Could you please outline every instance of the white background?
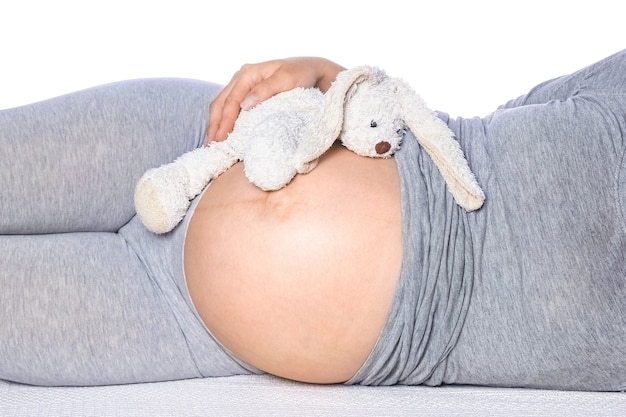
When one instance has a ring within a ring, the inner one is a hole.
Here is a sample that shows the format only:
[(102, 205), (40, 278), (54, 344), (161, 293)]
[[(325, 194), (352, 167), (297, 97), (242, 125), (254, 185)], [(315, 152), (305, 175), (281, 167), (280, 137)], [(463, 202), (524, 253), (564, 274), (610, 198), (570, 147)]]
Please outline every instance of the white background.
[(73, 1), (69, 0), (18, 0), (1, 2), (0, 11), (0, 109), (20, 105), (103, 83), (138, 77), (190, 77), (225, 83), (241, 64), (288, 56), (307, 55), (325, 56), (346, 66), (369, 64), (382, 67), (391, 75), (404, 78), (423, 96), (430, 106), (457, 116), (485, 115), (500, 104), (523, 93), (540, 81), (570, 72), (626, 47), (623, 14), (616, 9), (619, 2), (612, 0), (577, 1), (529, 0), (518, 1), (456, 0), (426, 2), (411, 0), (287, 0), (178, 0), (174, 1), (144, 0)]

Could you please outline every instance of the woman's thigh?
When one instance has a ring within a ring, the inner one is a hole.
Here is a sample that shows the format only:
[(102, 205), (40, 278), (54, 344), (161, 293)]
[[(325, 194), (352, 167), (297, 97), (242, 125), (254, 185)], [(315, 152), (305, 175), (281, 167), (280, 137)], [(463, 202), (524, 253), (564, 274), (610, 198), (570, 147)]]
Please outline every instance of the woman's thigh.
[(40, 385), (89, 385), (154, 381), (200, 376), (188, 352), (187, 343), (173, 314), (159, 287), (149, 275), (140, 259), (120, 235), (112, 233), (70, 233), (56, 235), (0, 236), (0, 324), (0, 379)]
[(209, 103), (219, 90), (217, 85), (198, 81), (175, 79), (151, 79), (127, 81), (96, 87), (37, 103), (0, 112), (0, 234), (26, 234), (80, 231), (117, 231), (134, 215), (133, 196), (135, 183), (146, 169), (171, 161), (184, 152), (199, 147), (204, 138)]

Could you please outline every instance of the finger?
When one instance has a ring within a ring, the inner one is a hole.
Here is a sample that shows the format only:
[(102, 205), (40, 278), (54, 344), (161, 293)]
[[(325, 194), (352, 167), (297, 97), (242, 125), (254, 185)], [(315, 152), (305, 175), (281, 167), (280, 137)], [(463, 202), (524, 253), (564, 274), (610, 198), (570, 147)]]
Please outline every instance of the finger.
[(234, 99), (230, 97), (224, 102), (223, 109), (219, 123), (219, 126), (215, 134), (215, 141), (221, 141), (226, 139), (228, 135), (233, 129), (235, 122), (238, 117), (241, 110), (240, 100)]
[(231, 90), (230, 99), (238, 103), (242, 109), (247, 110), (253, 107), (260, 102), (277, 93), (273, 92), (265, 93), (263, 85), (267, 84), (268, 80), (275, 76), (276, 71), (280, 68), (280, 61), (276, 60), (255, 64), (244, 64), (239, 72), (239, 77), (233, 85)]
[(204, 143), (205, 146), (212, 142), (216, 140), (216, 134), (219, 128), (220, 122), (222, 116), (223, 108), (223, 101), (219, 101), (219, 97), (216, 97), (209, 107), (209, 114), (208, 125), (207, 129), (206, 136)]
[(287, 91), (299, 86), (301, 83), (291, 74), (279, 69), (268, 77), (261, 80), (253, 86), (241, 103), (242, 107), (247, 110), (253, 107), (257, 104), (281, 92)]
[(224, 101), (230, 92), (231, 85), (229, 82), (218, 94), (209, 105), (208, 124), (204, 144), (205, 146), (216, 140), (216, 134), (219, 128), (223, 112)]
[(216, 136), (219, 125), (216, 124), (216, 122), (209, 120), (209, 122), (206, 133), (203, 145), (207, 146), (212, 142), (216, 141)]
[(211, 104), (210, 110), (209, 121), (205, 143), (224, 140), (232, 130), (239, 114), (242, 109), (247, 110), (253, 107), (260, 102), (282, 91), (294, 88), (297, 84), (295, 78), (291, 72), (285, 70), (283, 59), (256, 64), (244, 64)]
[[(211, 103), (209, 107), (209, 118), (205, 143), (207, 146), (210, 142), (224, 140), (230, 131), (239, 112), (239, 106), (237, 102), (243, 100), (236, 97), (245, 96), (246, 92), (238, 92), (237, 87), (240, 82), (240, 74), (238, 71), (232, 78), (230, 82), (225, 86)], [(233, 108), (235, 113), (233, 116)]]
[[(212, 103), (210, 108), (209, 123), (205, 145), (212, 141), (220, 141), (225, 139), (232, 130), (235, 122), (242, 108), (251, 108), (257, 103), (256, 99), (251, 105), (249, 96), (250, 92), (255, 85), (262, 81), (268, 71), (269, 63), (261, 64), (245, 64), (241, 68), (232, 78), (228, 85), (224, 88)], [(248, 102), (244, 101), (248, 98)]]

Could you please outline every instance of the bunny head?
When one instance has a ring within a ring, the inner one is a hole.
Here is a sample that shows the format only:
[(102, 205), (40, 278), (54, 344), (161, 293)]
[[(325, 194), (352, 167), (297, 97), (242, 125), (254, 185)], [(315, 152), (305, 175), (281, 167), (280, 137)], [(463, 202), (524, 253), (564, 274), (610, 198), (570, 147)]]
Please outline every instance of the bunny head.
[(391, 156), (399, 149), (404, 133), (405, 126), (402, 109), (393, 88), (389, 88), (389, 78), (381, 71), (377, 69), (371, 69), (371, 78), (354, 84), (347, 94), (344, 106), (344, 118), (340, 135), (340, 139), (345, 147), (363, 156), (387, 158)]
[(325, 101), (321, 116), (308, 131), (307, 138), (303, 142), (308, 149), (308, 158), (299, 161), (300, 168), (312, 163), (338, 138), (349, 149), (360, 155), (374, 157), (389, 157), (399, 149), (405, 128), (410, 129), (420, 144), (430, 156), (441, 173), (450, 191), (459, 205), (469, 211), (482, 207), (485, 197), (471, 170), (460, 146), (449, 127), (436, 115), (412, 89), (409, 85), (400, 79), (388, 77), (382, 70), (365, 65), (341, 72), (325, 95)]

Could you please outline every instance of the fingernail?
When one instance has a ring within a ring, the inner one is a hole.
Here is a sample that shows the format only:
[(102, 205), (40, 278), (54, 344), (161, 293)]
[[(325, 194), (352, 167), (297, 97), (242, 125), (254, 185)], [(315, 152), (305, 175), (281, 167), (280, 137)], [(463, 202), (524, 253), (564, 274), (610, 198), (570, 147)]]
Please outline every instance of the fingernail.
[(255, 94), (250, 94), (245, 97), (245, 98), (240, 105), (243, 110), (248, 110), (255, 106), (258, 102), (259, 101), (259, 97)]

